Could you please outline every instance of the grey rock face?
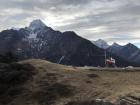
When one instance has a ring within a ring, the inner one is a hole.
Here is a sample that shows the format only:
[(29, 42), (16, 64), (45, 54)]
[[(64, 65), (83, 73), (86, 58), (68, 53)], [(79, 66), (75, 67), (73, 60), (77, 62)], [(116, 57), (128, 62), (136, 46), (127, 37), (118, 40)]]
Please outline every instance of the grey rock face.
[(0, 33), (0, 44), (3, 46), (0, 46), (0, 54), (4, 54), (7, 52), (11, 52), (15, 55), (20, 59), (28, 59), (33, 58), (46, 59), (53, 62), (57, 62), (56, 63), (64, 56), (64, 58), (58, 63), (69, 65), (83, 66), (87, 65), (98, 66), (98, 65), (103, 66), (104, 64), (104, 57), (98, 55), (103, 55), (104, 51), (91, 43), (91, 42), (79, 36), (75, 33), (71, 31), (67, 32), (64, 32), (56, 31), (49, 27), (39, 20), (34, 20), (36, 21), (31, 22), (31, 24), (27, 27), (17, 30), (6, 30)]

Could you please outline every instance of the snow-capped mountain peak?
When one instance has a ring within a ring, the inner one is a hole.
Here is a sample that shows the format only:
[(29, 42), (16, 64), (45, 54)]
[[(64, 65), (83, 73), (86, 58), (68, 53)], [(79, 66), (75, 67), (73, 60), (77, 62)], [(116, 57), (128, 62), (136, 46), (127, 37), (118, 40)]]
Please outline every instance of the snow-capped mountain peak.
[(11, 29), (14, 30), (19, 31), (21, 29), (19, 28), (12, 27)]
[(45, 27), (48, 27), (39, 19), (35, 19), (37, 20), (34, 20), (30, 23), (29, 28), (33, 30), (37, 29), (41, 29)]
[(96, 40), (98, 41), (93, 41), (94, 44), (99, 47), (105, 49), (107, 49), (109, 46), (107, 42), (101, 39)]
[(112, 46), (113, 47), (120, 47), (122, 46), (117, 43), (113, 43)]
[(37, 36), (39, 33), (44, 31), (44, 29), (45, 31), (47, 26), (39, 19), (35, 19), (37, 20), (33, 20), (30, 24), (28, 28), (27, 26), (27, 30), (29, 31), (29, 35), (28, 38), (37, 38)]

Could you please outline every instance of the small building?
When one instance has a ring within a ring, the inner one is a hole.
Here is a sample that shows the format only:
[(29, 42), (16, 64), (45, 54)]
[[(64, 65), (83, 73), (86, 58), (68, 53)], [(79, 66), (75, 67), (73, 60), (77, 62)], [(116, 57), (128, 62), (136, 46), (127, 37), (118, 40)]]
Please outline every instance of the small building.
[(116, 67), (116, 60), (111, 57), (105, 60), (106, 67)]

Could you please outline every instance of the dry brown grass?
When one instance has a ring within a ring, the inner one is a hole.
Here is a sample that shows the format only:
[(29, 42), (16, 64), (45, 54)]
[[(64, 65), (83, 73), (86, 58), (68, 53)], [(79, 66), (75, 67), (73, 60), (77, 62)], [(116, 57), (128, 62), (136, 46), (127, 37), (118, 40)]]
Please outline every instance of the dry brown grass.
[[(78, 68), (74, 68), (70, 66), (65, 66), (52, 63), (42, 60), (29, 60), (27, 61), (20, 62), (21, 64), (25, 64), (27, 63), (32, 65), (35, 69), (36, 75), (33, 76), (33, 79), (30, 80), (24, 84), (25, 92), (17, 97), (13, 100), (14, 105), (44, 105), (45, 102), (46, 104), (45, 105), (51, 105), (53, 102), (53, 105), (64, 105), (70, 102), (90, 102), (95, 99), (99, 99), (97, 98), (108, 100), (113, 102), (117, 100), (119, 97), (123, 96), (127, 96), (131, 94), (135, 94), (136, 95), (140, 94), (140, 73), (139, 71), (133, 72), (121, 72), (113, 71), (115, 72), (106, 71), (82, 70)], [(51, 103), (48, 104), (47, 102), (49, 95), (54, 95), (49, 97), (53, 98), (55, 99), (50, 99)], [(79, 105), (78, 103), (75, 105)], [(25, 98), (22, 97), (27, 97)]]

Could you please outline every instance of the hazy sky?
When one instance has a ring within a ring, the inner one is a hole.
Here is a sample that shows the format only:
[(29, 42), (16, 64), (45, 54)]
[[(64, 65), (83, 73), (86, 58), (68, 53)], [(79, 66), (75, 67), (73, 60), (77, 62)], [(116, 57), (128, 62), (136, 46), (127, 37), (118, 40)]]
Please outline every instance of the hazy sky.
[(26, 26), (34, 19), (40, 19), (44, 22), (49, 26), (57, 30), (64, 31), (75, 31), (77, 34), (90, 40), (103, 39), (111, 43), (113, 42), (117, 42), (121, 44), (126, 44), (124, 43), (130, 42), (135, 44), (140, 47), (140, 0), (0, 0), (0, 30), (6, 29), (12, 27), (22, 27)]

